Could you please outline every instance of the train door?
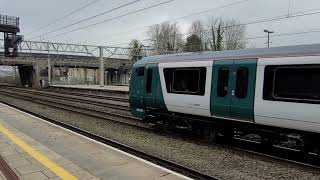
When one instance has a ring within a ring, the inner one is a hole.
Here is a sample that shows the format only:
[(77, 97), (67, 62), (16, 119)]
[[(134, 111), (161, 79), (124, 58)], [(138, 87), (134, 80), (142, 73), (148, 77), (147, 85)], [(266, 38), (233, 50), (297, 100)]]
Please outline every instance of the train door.
[(147, 64), (145, 71), (144, 87), (142, 91), (143, 91), (143, 102), (146, 108), (147, 107), (151, 107), (155, 105), (155, 99), (156, 91), (155, 93), (156, 83), (156, 78), (157, 64)]
[(232, 98), (230, 107), (231, 111), (231, 116), (235, 118), (240, 118), (245, 120), (249, 120), (253, 121), (254, 113), (254, 101), (255, 91), (256, 69), (257, 61), (256, 59), (253, 59), (249, 60), (235, 60), (234, 62), (232, 92), (231, 91)]
[(231, 89), (232, 81), (231, 77), (233, 66), (233, 61), (229, 60), (217, 60), (219, 61), (214, 61), (212, 78), (211, 97), (211, 114), (217, 116), (230, 116), (231, 93)]
[(244, 120), (253, 121), (254, 101), (256, 71), (257, 59), (248, 59), (246, 60), (227, 60), (215, 61), (213, 67), (214, 70), (213, 73), (212, 94), (211, 99), (211, 112), (213, 116), (217, 116), (221, 117), (241, 119)]

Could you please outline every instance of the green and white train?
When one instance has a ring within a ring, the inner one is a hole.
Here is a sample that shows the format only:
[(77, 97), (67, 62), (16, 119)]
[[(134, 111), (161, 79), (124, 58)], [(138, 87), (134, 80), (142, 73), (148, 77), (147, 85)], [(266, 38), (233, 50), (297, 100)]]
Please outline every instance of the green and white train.
[(132, 114), (140, 119), (157, 121), (169, 127), (173, 126), (203, 132), (208, 135), (212, 136), (218, 132), (232, 135), (235, 129), (251, 132), (258, 132), (263, 138), (268, 140), (294, 136), (305, 147), (310, 148), (319, 147), (320, 121), (320, 44), (309, 45), (289, 46), (282, 47), (236, 50), (214, 52), (186, 53), (171, 55), (150, 56), (137, 61), (133, 67), (130, 84), (129, 101)]

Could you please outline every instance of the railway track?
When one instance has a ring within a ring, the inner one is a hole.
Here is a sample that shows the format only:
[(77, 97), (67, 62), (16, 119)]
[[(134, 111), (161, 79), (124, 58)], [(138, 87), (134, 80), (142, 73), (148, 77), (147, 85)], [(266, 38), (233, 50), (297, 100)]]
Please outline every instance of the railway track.
[(48, 89), (44, 91), (51, 92), (60, 93), (61, 95), (61, 93), (69, 95), (79, 96), (84, 97), (92, 98), (96, 98), (104, 100), (110, 100), (120, 102), (128, 102), (129, 100), (128, 98), (122, 97), (109, 96), (105, 95), (92, 94), (76, 92), (62, 91), (61, 91), (57, 89)]
[(109, 108), (126, 111), (126, 112), (130, 110), (128, 100), (124, 100), (124, 98), (118, 97), (110, 97), (102, 96), (103, 97), (102, 99), (100, 94), (96, 96), (88, 94), (83, 93), (79, 93), (63, 92), (63, 93), (47, 91), (42, 91), (30, 89), (11, 87), (6, 87), (5, 89), (16, 92), (27, 93), (37, 96), (41, 96), (45, 98), (47, 97), (54, 98), (58, 100), (67, 100), (70, 102), (84, 103), (97, 106)]
[[(218, 179), (211, 176), (200, 172), (191, 168), (178, 164), (174, 162), (163, 159), (144, 152), (137, 149), (118, 142), (113, 140), (85, 130), (81, 128), (74, 126), (65, 123), (47, 116), (33, 112), (17, 106), (5, 102), (1, 102), (10, 106), (25, 112), (33, 115), (50, 122), (70, 130), (78, 133), (95, 140), (100, 142), (111, 146), (141, 158), (159, 165), (166, 168), (194, 179)], [(22, 97), (22, 93), (16, 93), (19, 95), (13, 95), (0, 89), (0, 94), (7, 95), (11, 97), (18, 98), (50, 106), (55, 107), (54, 105), (38, 101), (37, 98), (33, 99), (26, 97)], [(140, 124), (134, 124), (137, 126), (147, 128), (151, 128), (147, 126), (143, 126)], [(67, 110), (72, 111), (74, 110), (62, 108), (60, 107), (59, 109)], [(85, 114), (88, 115), (92, 114)]]
[(7, 89), (0, 89), (0, 94), (11, 97), (24, 100), (29, 101), (40, 104), (59, 109), (90, 116), (97, 118), (114, 121), (126, 124), (144, 128), (152, 129), (154, 128), (152, 125), (142, 122), (138, 119), (129, 115), (128, 109), (118, 108), (119, 107), (110, 108), (108, 104), (108, 109), (99, 109), (96, 105), (92, 106), (93, 102), (90, 106), (84, 104), (88, 102), (84, 100), (82, 101), (77, 100), (73, 101), (70, 96), (68, 99), (66, 96), (60, 97), (56, 97), (59, 95), (55, 95), (41, 94), (44, 92), (32, 90), (21, 88), (23, 89), (15, 88), (9, 88)]
[[(77, 97), (78, 100), (71, 100), (76, 94), (81, 95), (84, 93), (75, 93), (66, 95), (58, 93), (50, 94), (54, 92), (50, 92), (37, 91), (28, 89), (10, 88), (6, 90), (4, 89), (0, 89), (0, 94), (12, 97), (26, 100), (60, 109), (66, 110), (91, 116), (114, 121), (131, 125), (150, 129), (154, 129), (154, 126), (144, 123), (132, 117), (120, 114), (110, 113), (99, 110), (86, 107), (73, 105), (63, 102), (63, 100), (80, 103), (87, 103), (83, 97)], [(236, 139), (230, 142), (217, 141), (213, 145), (248, 153), (270, 158), (275, 159), (286, 162), (290, 162), (298, 165), (305, 166), (312, 168), (320, 169), (320, 163), (319, 159), (315, 158), (316, 156), (311, 155), (308, 157), (301, 156), (300, 152), (294, 151), (289, 151), (283, 148), (267, 147), (262, 146), (258, 143), (254, 142), (243, 143), (247, 141), (240, 139)], [(88, 103), (95, 106), (102, 106), (97, 100), (93, 95), (90, 95), (91, 101)], [(61, 96), (64, 95), (63, 98), (57, 96)], [(12, 90), (15, 90), (13, 95)], [(71, 96), (67, 99), (66, 96)]]

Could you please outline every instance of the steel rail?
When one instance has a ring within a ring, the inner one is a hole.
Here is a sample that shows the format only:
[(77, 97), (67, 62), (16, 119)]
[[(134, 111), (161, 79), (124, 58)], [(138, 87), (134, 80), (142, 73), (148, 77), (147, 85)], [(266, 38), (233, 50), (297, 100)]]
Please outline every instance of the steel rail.
[(70, 95), (80, 96), (84, 97), (97, 98), (106, 100), (110, 100), (122, 102), (127, 102), (130, 100), (127, 98), (119, 97), (109, 96), (93, 94), (85, 93), (74, 92), (64, 91), (62, 92), (58, 90), (50, 89), (48, 90), (44, 90), (50, 92), (62, 93)]
[(17, 93), (13, 94), (13, 92), (3, 91), (5, 90), (0, 89), (0, 94), (18, 99), (22, 99), (28, 101), (52, 107), (57, 109), (69, 111), (75, 113), (81, 114), (89, 116), (96, 118), (103, 119), (111, 121), (135, 126), (135, 127), (139, 127), (151, 129), (155, 129), (152, 125), (142, 122), (138, 119), (131, 116), (124, 115), (95, 109), (93, 108), (86, 108), (78, 105), (68, 105), (68, 101), (62, 102), (63, 101), (58, 102), (54, 100), (45, 99), (26, 94), (21, 93)]
[(145, 152), (139, 150), (130, 146), (124, 144), (113, 140), (109, 138), (103, 137), (97, 134), (88, 131), (78, 127), (65, 123), (47, 116), (42, 115), (11, 104), (0, 100), (1, 102), (2, 103), (20, 110), (33, 115), (42, 119), (50, 122), (72, 131), (78, 133), (87, 137), (116, 148), (126, 152), (133, 155), (141, 158), (151, 162), (160, 166), (164, 167), (173, 171), (184, 175), (191, 178), (196, 179), (208, 180), (213, 179), (218, 179), (218, 178), (208, 175), (188, 167), (184, 166), (181, 165), (172, 161), (166, 160), (162, 158), (157, 157)]
[[(316, 164), (303, 162), (306, 160), (302, 157), (297, 157), (298, 153), (287, 151), (281, 151), (278, 149), (273, 149), (269, 151), (263, 147), (259, 148), (261, 147), (258, 145), (247, 145), (249, 144), (243, 145), (243, 141), (239, 146), (239, 141), (233, 141), (236, 143), (230, 142), (232, 143), (220, 142), (216, 142), (210, 145), (220, 146), (220, 147), (229, 149), (243, 152), (260, 156), (277, 160), (285, 162), (294, 163), (294, 164), (308, 167), (318, 169), (320, 169), (320, 162)], [(72, 111), (75, 112), (80, 113), (95, 117), (102, 118), (104, 117), (98, 116), (87, 114), (82, 111)], [(121, 122), (121, 120), (110, 119), (106, 119), (122, 123), (127, 123), (125, 122)], [(133, 123), (134, 124), (128, 124), (131, 125), (145, 128), (137, 124)], [(278, 152), (282, 155), (271, 155), (275, 152)], [(52, 104), (43, 103), (41, 104), (46, 105), (52, 106)], [(41, 102), (34, 101), (33, 99), (29, 99), (32, 101), (36, 103), (41, 103)], [(283, 156), (283, 153), (288, 153), (288, 154)], [(291, 156), (296, 156), (295, 158), (289, 157)], [(6, 95), (12, 96), (10, 93)], [(20, 98), (22, 97), (16, 96), (16, 98)], [(62, 107), (58, 107), (54, 106), (56, 108), (61, 108)], [(69, 109), (62, 108), (62, 109), (67, 110)], [(0, 93), (1, 95), (1, 90)]]
[[(89, 97), (87, 98), (80, 95), (71, 95), (64, 93), (65, 94), (55, 92), (51, 92), (35, 90), (20, 88), (5, 87), (7, 88), (5, 89), (10, 89), (15, 91), (24, 92), (28, 92), (36, 95), (40, 95), (53, 98), (66, 100), (67, 99), (70, 101), (75, 102), (82, 103), (99, 106), (126, 111), (129, 111), (129, 104), (125, 104), (124, 106), (124, 102), (119, 102), (122, 104), (120, 104), (115, 100), (102, 100), (98, 98), (100, 97), (94, 98), (93, 97), (95, 96)], [(112, 101), (114, 102), (109, 102)]]

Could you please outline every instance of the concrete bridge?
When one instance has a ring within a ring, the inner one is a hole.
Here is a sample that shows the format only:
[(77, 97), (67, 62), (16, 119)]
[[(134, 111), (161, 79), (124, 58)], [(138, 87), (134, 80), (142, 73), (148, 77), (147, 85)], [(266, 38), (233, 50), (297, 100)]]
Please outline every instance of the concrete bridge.
[[(116, 83), (125, 84), (130, 75), (132, 65), (134, 62), (130, 60), (132, 56), (137, 56), (141, 57), (158, 54), (168, 54), (173, 52), (168, 52), (149, 49), (142, 49), (140, 48), (136, 49), (117, 47), (97, 46), (61, 43), (57, 43), (34, 41), (22, 41), (18, 48), (19, 56), (13, 58), (4, 56), (3, 40), (0, 40), (0, 65), (18, 66), (19, 73), (22, 85), (36, 87), (40, 87), (51, 82), (52, 78), (52, 74), (57, 67), (63, 72), (58, 75), (68, 77), (68, 68), (77, 68), (92, 69), (100, 75), (96, 78), (100, 83), (100, 85), (104, 85), (105, 81), (112, 84)], [(118, 81), (123, 79), (125, 82)], [(86, 69), (84, 72), (86, 77)]]
[[(97, 58), (92, 56), (70, 55), (58, 55), (54, 54), (28, 53), (19, 53), (19, 56), (14, 58), (8, 57), (4, 57), (4, 53), (0, 53), (0, 65), (16, 66), (18, 67), (21, 81), (21, 84), (35, 87), (39, 87), (44, 85), (48, 83), (48, 60), (51, 65), (51, 80), (53, 75), (60, 76), (68, 79), (67, 75), (68, 76), (72, 75), (72, 74), (71, 69), (80, 69), (80, 73), (84, 73), (81, 76), (85, 79), (87, 79), (87, 69), (93, 70), (96, 76), (99, 74), (100, 60)], [(106, 84), (126, 84), (130, 75), (130, 72), (133, 62), (128, 59), (118, 58), (104, 58), (104, 65), (105, 71), (104, 80)], [(71, 73), (61, 74), (61, 68), (64, 72), (67, 71)], [(94, 81), (100, 81), (99, 77), (93, 77), (97, 80)]]
[[(0, 65), (10, 65), (14, 66), (19, 65), (32, 65), (35, 63), (39, 63), (43, 62), (47, 67), (48, 59), (50, 59), (51, 65), (54, 66), (66, 66), (71, 67), (94, 68), (99, 68), (100, 61), (101, 60), (96, 57), (92, 56), (70, 55), (60, 55), (49, 53), (51, 54), (31, 53), (23, 53), (25, 52), (19, 53), (19, 57), (10, 58), (12, 57), (4, 57), (4, 56), (3, 52), (0, 52)], [(117, 69), (121, 67), (121, 66), (125, 66), (125, 68), (131, 68), (131, 67), (133, 63), (131, 60), (122, 58), (105, 58), (104, 56), (104, 66), (107, 68), (112, 68)]]

